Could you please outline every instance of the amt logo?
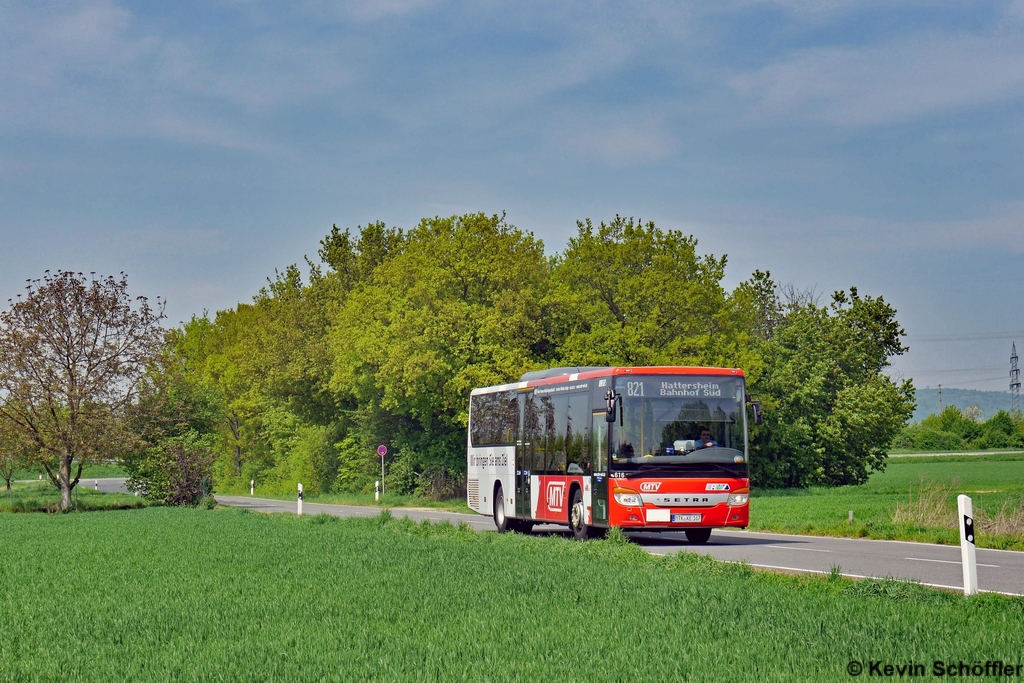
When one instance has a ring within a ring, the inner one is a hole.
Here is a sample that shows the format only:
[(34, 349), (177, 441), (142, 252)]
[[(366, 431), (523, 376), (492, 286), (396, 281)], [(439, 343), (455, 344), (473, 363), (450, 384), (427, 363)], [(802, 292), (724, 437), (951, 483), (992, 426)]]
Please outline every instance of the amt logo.
[(549, 482), (546, 489), (547, 499), (547, 505), (549, 509), (554, 512), (561, 512), (563, 508), (564, 490), (565, 485), (564, 482)]
[(654, 492), (658, 491), (662, 483), (663, 482), (642, 482), (639, 489), (643, 492)]

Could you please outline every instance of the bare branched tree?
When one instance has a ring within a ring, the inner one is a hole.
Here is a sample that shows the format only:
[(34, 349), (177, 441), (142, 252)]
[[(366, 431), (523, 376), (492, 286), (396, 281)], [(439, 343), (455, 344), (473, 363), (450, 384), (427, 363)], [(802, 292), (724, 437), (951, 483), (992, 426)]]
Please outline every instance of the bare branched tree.
[[(10, 302), (10, 309), (0, 314), (0, 416), (10, 420), (33, 447), (32, 459), (42, 465), (53, 484), (61, 491), (61, 510), (71, 507), (73, 489), (78, 484), (84, 463), (118, 455), (129, 437), (122, 418), (134, 399), (139, 380), (158, 353), (163, 342), (163, 302), (158, 299), (154, 310), (144, 296), (131, 300), (124, 272), (119, 278), (88, 276), (67, 271), (48, 272), (43, 278), (29, 281), (26, 294)], [(74, 477), (71, 472), (74, 461), (78, 463)]]
[(820, 302), (822, 298), (822, 294), (816, 291), (816, 287), (804, 288), (798, 288), (793, 282), (783, 283), (778, 285), (778, 294), (782, 309), (787, 313), (801, 309), (809, 305), (820, 306)]

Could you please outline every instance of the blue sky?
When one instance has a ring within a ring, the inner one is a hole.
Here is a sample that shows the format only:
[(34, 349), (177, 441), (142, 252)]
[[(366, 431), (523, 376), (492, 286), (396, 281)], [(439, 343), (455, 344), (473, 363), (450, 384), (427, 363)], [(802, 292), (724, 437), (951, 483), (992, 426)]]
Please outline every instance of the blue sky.
[(1005, 389), (1010, 342), (1024, 340), (1024, 2), (856, 2), (835, 1), (438, 3), (429, 0), (132, 2), (0, 2), (0, 292), (9, 297), (46, 268), (128, 273), (135, 293), (166, 297), (172, 322), (249, 299), (275, 270), (313, 253), (332, 223), (351, 228), (375, 220), (409, 228), (425, 215), (506, 211), (509, 221), (542, 237), (550, 253), (563, 247), (579, 219), (631, 215), (694, 234), (708, 252), (730, 254), (730, 286), (760, 267), (780, 280), (824, 293), (852, 285), (896, 304), (912, 350), (894, 368), (923, 386)]

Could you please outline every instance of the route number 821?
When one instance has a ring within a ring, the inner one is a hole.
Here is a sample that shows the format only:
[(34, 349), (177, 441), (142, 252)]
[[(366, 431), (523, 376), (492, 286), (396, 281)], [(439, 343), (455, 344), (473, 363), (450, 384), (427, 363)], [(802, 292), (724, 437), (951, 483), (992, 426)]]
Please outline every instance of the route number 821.
[(634, 381), (628, 381), (627, 384), (627, 395), (632, 397), (637, 396), (641, 397), (644, 396), (644, 383), (641, 381), (632, 382)]

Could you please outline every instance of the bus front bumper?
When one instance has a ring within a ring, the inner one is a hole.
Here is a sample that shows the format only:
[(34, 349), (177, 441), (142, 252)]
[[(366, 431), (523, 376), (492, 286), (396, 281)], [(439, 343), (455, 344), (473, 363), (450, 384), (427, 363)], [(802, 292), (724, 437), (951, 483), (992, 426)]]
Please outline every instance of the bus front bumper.
[(669, 508), (646, 505), (642, 507), (627, 507), (616, 505), (611, 505), (610, 525), (626, 528), (641, 528), (653, 530), (683, 530), (687, 528), (746, 527), (749, 523), (749, 503), (737, 506), (731, 506), (726, 503), (721, 503), (712, 507), (689, 507)]

